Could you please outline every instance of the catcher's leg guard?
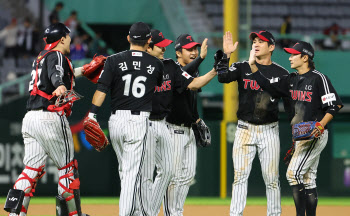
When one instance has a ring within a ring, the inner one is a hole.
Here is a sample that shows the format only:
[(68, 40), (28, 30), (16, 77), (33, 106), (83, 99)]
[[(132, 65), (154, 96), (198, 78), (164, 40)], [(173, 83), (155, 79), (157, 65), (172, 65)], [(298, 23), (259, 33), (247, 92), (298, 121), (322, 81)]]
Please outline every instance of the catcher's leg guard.
[[(68, 215), (71, 216), (76, 215), (81, 216), (82, 214), (81, 210), (80, 197), (80, 184), (78, 170), (78, 164), (76, 159), (60, 169), (59, 170), (59, 189), (58, 191), (60, 195), (56, 197), (57, 199), (56, 204), (60, 204), (56, 209), (57, 216), (66, 216), (66, 214), (62, 214), (67, 207), (68, 211)], [(60, 211), (57, 210), (60, 209)]]
[(44, 169), (44, 165), (38, 168), (34, 168), (27, 166), (25, 168), (20, 175), (16, 182), (15, 181), (14, 189), (22, 190), (24, 193), (24, 197), (21, 208), (20, 214), (21, 216), (25, 216), (27, 212), (30, 200), (30, 199), (35, 191), (36, 186), (39, 179), (42, 178), (45, 173)]
[(24, 197), (24, 191), (15, 189), (10, 189), (8, 193), (4, 208), (5, 211), (12, 213), (20, 214), (20, 213), (22, 209), (22, 205)]

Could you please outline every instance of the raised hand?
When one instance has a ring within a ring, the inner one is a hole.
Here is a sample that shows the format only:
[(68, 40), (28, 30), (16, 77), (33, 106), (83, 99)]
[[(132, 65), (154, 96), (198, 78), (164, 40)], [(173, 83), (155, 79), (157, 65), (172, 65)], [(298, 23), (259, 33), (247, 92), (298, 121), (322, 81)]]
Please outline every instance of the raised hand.
[(200, 56), (202, 59), (206, 59), (205, 58), (207, 55), (207, 50), (208, 46), (207, 43), (208, 39), (206, 37), (203, 42), (202, 41), (201, 50)]
[(227, 31), (223, 36), (223, 48), (225, 55), (226, 53), (228, 58), (229, 58), (232, 52), (233, 53), (237, 48), (238, 44), (237, 40), (233, 45), (233, 41), (231, 32)]

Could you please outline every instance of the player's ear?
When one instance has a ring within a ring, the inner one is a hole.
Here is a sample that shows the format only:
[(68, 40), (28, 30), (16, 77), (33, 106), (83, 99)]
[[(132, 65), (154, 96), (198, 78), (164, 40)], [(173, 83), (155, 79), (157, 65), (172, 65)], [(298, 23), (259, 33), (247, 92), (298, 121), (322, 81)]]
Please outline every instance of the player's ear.
[(176, 55), (178, 58), (182, 58), (182, 52), (178, 50), (176, 51)]
[(130, 36), (128, 34), (127, 39), (130, 44)]
[(274, 51), (275, 47), (275, 45), (271, 44), (269, 46), (269, 50), (270, 52)]
[(151, 37), (149, 38), (147, 43), (150, 44), (151, 42), (152, 37), (151, 39)]
[(309, 56), (307, 55), (304, 55), (302, 56), (302, 60), (305, 64), (305, 62), (309, 62), (308, 61)]

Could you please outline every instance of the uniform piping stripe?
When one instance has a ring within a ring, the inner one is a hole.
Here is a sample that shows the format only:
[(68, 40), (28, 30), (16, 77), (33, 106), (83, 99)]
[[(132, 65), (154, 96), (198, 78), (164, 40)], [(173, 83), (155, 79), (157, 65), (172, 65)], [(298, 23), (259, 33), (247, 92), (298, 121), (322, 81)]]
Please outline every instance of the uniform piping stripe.
[[(65, 144), (66, 156), (66, 163), (64, 164), (68, 164), (69, 163), (68, 159), (69, 155), (68, 147), (65, 131), (65, 129), (62, 117), (59, 117), (61, 121), (62, 132), (63, 134)], [(66, 178), (66, 183), (67, 187), (69, 185), (68, 182), (68, 178)], [(68, 174), (68, 170), (67, 168), (65, 174)]]
[(319, 139), (314, 139), (311, 144), (311, 145), (301, 162), (302, 163), (300, 163), (295, 175), (295, 179), (296, 179), (298, 184), (301, 184), (302, 183), (299, 178), (299, 176), (303, 166), (304, 166), (307, 160), (311, 154), (311, 153), (315, 146), (315, 144), (318, 140)]
[[(322, 79), (324, 87), (325, 93), (328, 94), (330, 93), (328, 83), (324, 75), (318, 71), (317, 70), (313, 70), (312, 72), (319, 75)], [(326, 103), (328, 103), (328, 105), (332, 105), (334, 104), (330, 101)]]

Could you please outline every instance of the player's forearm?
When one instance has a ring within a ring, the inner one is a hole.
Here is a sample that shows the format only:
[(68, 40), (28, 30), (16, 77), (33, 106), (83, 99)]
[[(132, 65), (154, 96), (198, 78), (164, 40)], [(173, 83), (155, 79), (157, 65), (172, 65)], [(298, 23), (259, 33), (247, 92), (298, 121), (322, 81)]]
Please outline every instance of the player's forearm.
[(98, 90), (97, 89), (94, 95), (92, 100), (92, 104), (98, 107), (102, 106), (103, 103), (105, 99), (106, 95), (107, 94)]
[(197, 58), (190, 63), (183, 67), (183, 70), (192, 75), (197, 71), (200, 65), (203, 61), (205, 59), (202, 59), (199, 55)]
[(213, 69), (204, 75), (193, 79), (193, 81), (188, 85), (188, 89), (192, 90), (196, 90), (208, 84), (216, 75), (217, 74), (215, 70)]
[(79, 68), (75, 68), (74, 71), (74, 75), (76, 78), (82, 76), (83, 74), (83, 70), (84, 72), (83, 67), (77, 67)]
[(326, 113), (326, 114), (320, 122), (324, 128), (333, 118), (333, 115), (332, 115), (328, 113)]
[(256, 64), (249, 64), (251, 69), (252, 73), (254, 73), (258, 71), (258, 66), (257, 68)]

